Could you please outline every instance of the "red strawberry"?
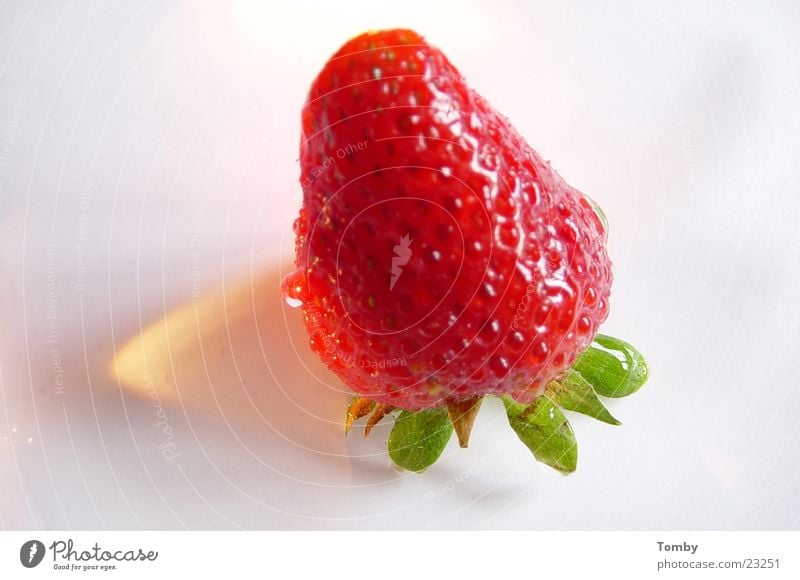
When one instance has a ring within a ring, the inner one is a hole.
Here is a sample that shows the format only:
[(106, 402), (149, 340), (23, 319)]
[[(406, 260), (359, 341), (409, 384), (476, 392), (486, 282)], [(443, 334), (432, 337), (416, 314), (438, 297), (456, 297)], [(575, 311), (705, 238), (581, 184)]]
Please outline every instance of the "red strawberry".
[(297, 269), (283, 284), (286, 295), (301, 302), (312, 348), (346, 385), (364, 397), (352, 407), (348, 421), (373, 411), (373, 424), (392, 408), (414, 411), (448, 408), (464, 445), (479, 401), (486, 394), (505, 395), (508, 407), (535, 402), (550, 383), (566, 375), (607, 316), (612, 274), (604, 244), (605, 228), (588, 197), (567, 184), (484, 99), (472, 90), (445, 56), (409, 29), (364, 33), (345, 44), (328, 62), (313, 83), (303, 114), (301, 151), (303, 207), (295, 224)]

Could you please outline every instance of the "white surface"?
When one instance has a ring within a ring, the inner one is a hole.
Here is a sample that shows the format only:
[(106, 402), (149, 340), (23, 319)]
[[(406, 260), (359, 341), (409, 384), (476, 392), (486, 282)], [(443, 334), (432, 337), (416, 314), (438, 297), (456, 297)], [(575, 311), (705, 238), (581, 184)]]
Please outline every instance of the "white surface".
[[(406, 2), (397, 14), (372, 2), (322, 5), (238, 3), (234, 9), (100, 0), (89, 6), (51, 1), (0, 3), (0, 382), (0, 526), (7, 528), (368, 528), (797, 529), (800, 525), (800, 331), (800, 234), (800, 113), (800, 9), (788, 1), (699, 7), (693, 2), (637, 3), (471, 3)], [(367, 441), (356, 434), (343, 439), (340, 421), (347, 395), (308, 351), (297, 312), (282, 306), (275, 287), (291, 262), (291, 224), (300, 202), (297, 153), (300, 111), (308, 85), (328, 56), (346, 39), (367, 27), (413, 26), (444, 50), (470, 80), (568, 180), (601, 203), (611, 222), (610, 248), (616, 275), (608, 333), (627, 338), (648, 355), (653, 379), (639, 395), (610, 405), (625, 426), (614, 428), (573, 417), (581, 451), (578, 474), (564, 479), (539, 467), (506, 426), (498, 405), (488, 404), (479, 416), (469, 451), (450, 446), (442, 460), (422, 476), (397, 473), (384, 453), (385, 427)], [(110, 365), (126, 346), (147, 358), (147, 377), (135, 358), (115, 376)]]

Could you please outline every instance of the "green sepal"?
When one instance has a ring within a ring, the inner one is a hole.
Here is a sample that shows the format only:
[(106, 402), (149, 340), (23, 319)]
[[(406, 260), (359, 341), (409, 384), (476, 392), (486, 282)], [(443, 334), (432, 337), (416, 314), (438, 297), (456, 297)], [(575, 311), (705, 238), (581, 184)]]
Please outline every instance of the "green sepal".
[(453, 427), (447, 412), (445, 408), (433, 408), (416, 412), (402, 411), (396, 419), (388, 441), (388, 449), (391, 459), (400, 467), (416, 472), (422, 472), (439, 458), (447, 444), (453, 432)]
[(619, 421), (610, 413), (597, 396), (590, 383), (572, 368), (561, 378), (552, 382), (547, 386), (546, 393), (551, 400), (563, 409), (574, 411), (612, 425), (622, 425)]
[(518, 403), (508, 396), (502, 398), (506, 410), (510, 425), (524, 444), (529, 448), (537, 460), (566, 475), (575, 471), (578, 457), (577, 443), (572, 429), (562, 411), (544, 395), (527, 405)]
[(588, 202), (589, 202), (603, 227), (605, 236), (607, 239), (609, 227), (607, 218), (604, 211), (602, 209), (592, 198), (585, 194), (584, 196)]
[(637, 391), (646, 381), (649, 375), (649, 370), (646, 362), (641, 354), (630, 344), (619, 339), (604, 335), (598, 334), (589, 348), (580, 355), (572, 368), (580, 374), (593, 388), (598, 395), (614, 398), (625, 397)]

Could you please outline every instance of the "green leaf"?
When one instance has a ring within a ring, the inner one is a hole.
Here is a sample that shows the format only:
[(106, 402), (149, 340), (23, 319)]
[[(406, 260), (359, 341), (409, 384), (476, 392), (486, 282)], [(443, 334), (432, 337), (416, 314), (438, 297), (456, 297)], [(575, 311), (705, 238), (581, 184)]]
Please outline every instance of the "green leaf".
[(602, 225), (607, 238), (609, 228), (608, 223), (607, 217), (602, 209), (592, 198), (585, 194), (583, 195), (590, 204)]
[(391, 459), (400, 467), (417, 472), (421, 472), (431, 465), (439, 458), (452, 434), (453, 427), (447, 412), (444, 408), (434, 408), (416, 412), (402, 411), (396, 420), (388, 441), (388, 449)]
[(503, 400), (510, 424), (520, 439), (532, 452), (537, 460), (555, 469), (565, 475), (574, 472), (577, 466), (577, 443), (573, 432), (564, 414), (546, 396), (541, 396), (531, 404), (523, 405), (506, 396)]
[(591, 385), (576, 370), (570, 370), (566, 376), (559, 380), (551, 382), (548, 386), (546, 392), (550, 399), (562, 408), (580, 413), (612, 425), (617, 425), (621, 424), (606, 408), (597, 396)]
[(642, 355), (631, 345), (624, 341), (609, 336), (598, 334), (590, 347), (579, 356), (572, 368), (591, 384), (597, 394), (607, 397), (617, 398), (627, 396), (637, 391), (646, 381), (649, 375), (649, 369)]

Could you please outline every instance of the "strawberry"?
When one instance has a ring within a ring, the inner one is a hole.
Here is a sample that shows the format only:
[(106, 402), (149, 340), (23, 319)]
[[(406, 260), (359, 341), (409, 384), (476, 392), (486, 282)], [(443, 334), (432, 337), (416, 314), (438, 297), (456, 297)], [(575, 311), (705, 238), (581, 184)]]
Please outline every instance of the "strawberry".
[[(304, 203), (295, 224), (297, 270), (285, 278), (282, 291), (290, 302), (301, 305), (311, 347), (358, 397), (351, 404), (345, 426), (369, 413), (367, 431), (387, 414), (398, 415), (389, 443), (391, 457), (402, 466), (421, 471), (439, 456), (454, 424), (461, 444), (466, 447), (473, 419), (485, 394), (503, 397), (512, 427), (539, 459), (567, 473), (573, 469), (569, 444), (557, 459), (540, 444), (555, 431), (572, 433), (557, 405), (615, 422), (596, 397), (596, 392), (627, 393), (642, 385), (648, 374), (643, 359), (630, 345), (608, 338), (610, 346), (590, 346), (607, 315), (613, 273), (605, 247), (606, 227), (601, 213), (589, 198), (566, 183), (482, 97), (472, 90), (443, 53), (409, 29), (365, 33), (347, 42), (327, 63), (313, 83), (302, 115), (301, 176)], [(622, 368), (610, 371), (617, 383), (600, 385), (608, 373), (596, 372), (591, 383), (577, 369), (579, 361), (604, 370), (613, 357)], [(427, 445), (408, 439), (421, 436)]]

